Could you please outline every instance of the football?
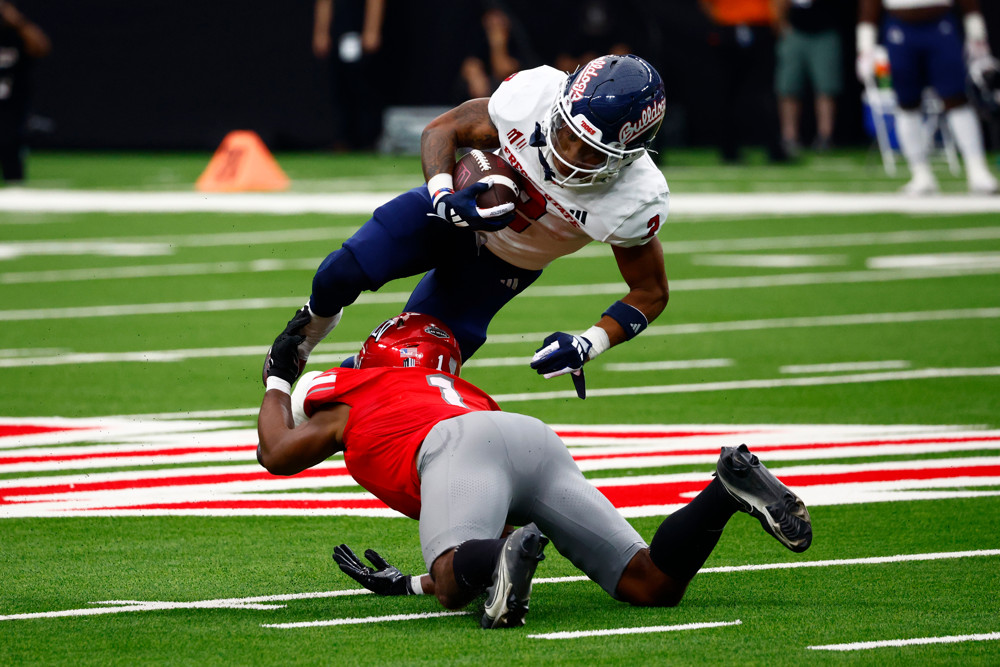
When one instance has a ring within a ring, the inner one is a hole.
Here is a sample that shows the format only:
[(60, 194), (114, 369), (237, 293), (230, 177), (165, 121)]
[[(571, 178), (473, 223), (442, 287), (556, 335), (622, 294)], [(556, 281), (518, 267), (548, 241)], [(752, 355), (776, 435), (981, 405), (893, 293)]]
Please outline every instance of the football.
[(477, 196), (477, 205), (481, 208), (488, 208), (512, 202), (516, 204), (519, 200), (520, 192), (520, 176), (505, 160), (494, 154), (474, 149), (460, 158), (455, 167), (454, 174), (455, 190), (463, 189), (489, 176), (494, 179), (494, 186)]

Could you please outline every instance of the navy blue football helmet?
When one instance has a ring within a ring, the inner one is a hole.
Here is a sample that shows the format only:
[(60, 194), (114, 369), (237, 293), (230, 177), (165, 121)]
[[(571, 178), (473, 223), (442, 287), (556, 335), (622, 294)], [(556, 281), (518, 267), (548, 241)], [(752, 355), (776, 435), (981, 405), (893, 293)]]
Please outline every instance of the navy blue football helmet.
[[(558, 160), (562, 168), (549, 173), (556, 184), (568, 187), (581, 187), (614, 179), (621, 169), (644, 155), (662, 123), (666, 107), (664, 87), (660, 75), (647, 61), (635, 55), (607, 55), (595, 59), (569, 76), (565, 85), (555, 99), (545, 131), (545, 145), (541, 156), (552, 166)], [(584, 150), (580, 150), (579, 141), (584, 143)]]

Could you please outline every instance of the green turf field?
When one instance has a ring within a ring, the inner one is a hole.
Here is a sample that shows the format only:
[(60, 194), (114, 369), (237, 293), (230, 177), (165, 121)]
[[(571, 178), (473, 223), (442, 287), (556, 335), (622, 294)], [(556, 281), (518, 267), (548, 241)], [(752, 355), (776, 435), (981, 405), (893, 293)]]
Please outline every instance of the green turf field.
[[(609, 249), (595, 245), (560, 260), (492, 322), (491, 337), (462, 374), (496, 396), (505, 409), (531, 414), (557, 426), (588, 475), (605, 493), (632, 492), (623, 509), (647, 540), (686, 484), (708, 482), (714, 454), (681, 455), (686, 431), (706, 451), (731, 437), (778, 447), (760, 457), (786, 481), (797, 480), (814, 518), (815, 541), (804, 555), (788, 553), (745, 515), (738, 515), (676, 609), (635, 609), (611, 600), (550, 547), (539, 569), (526, 628), (494, 632), (479, 631), (477, 608), (452, 617), (428, 597), (384, 599), (360, 594), (329, 558), (335, 544), (375, 548), (406, 571), (422, 571), (415, 522), (374, 511), (335, 509), (367, 501), (351, 481), (324, 476), (279, 483), (260, 479), (252, 452), (263, 352), (308, 294), (314, 266), (367, 218), (363, 214), (172, 212), (41, 212), (4, 208), (9, 191), (0, 194), (0, 664), (385, 664), (424, 663), (599, 664), (995, 664), (1000, 663), (1000, 417), (1000, 205), (975, 213), (940, 212), (798, 215), (673, 215), (660, 231), (672, 293), (669, 308), (644, 334), (587, 365), (589, 399), (577, 400), (567, 379), (541, 380), (525, 364), (544, 336), (556, 330), (583, 331), (625, 290)], [(663, 166), (678, 209), (687, 194), (828, 192), (844, 196), (893, 192), (905, 177), (887, 178), (872, 152), (844, 150), (789, 166), (720, 167), (711, 155), (688, 151), (665, 154)], [(33, 154), (27, 194), (45, 196), (47, 191), (189, 192), (209, 155)], [(297, 194), (401, 191), (421, 181), (415, 157), (277, 155)], [(310, 369), (333, 365), (356, 348), (375, 324), (399, 311), (415, 278), (363, 297), (310, 360)], [(946, 200), (963, 201), (964, 182), (937, 164)], [(912, 639), (902, 647), (867, 644)], [(633, 443), (621, 429), (645, 433)]]

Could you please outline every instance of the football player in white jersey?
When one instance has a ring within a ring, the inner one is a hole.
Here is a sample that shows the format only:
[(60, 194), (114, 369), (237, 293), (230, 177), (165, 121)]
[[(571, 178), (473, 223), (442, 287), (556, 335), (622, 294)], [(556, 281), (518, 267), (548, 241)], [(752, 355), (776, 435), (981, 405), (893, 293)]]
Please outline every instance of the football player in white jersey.
[[(903, 188), (903, 193), (920, 195), (937, 193), (939, 186), (929, 164), (929, 138), (920, 109), (924, 87), (932, 87), (944, 103), (945, 117), (963, 158), (969, 192), (979, 194), (996, 194), (999, 184), (987, 165), (979, 121), (966, 96), (966, 59), (975, 62), (991, 58), (985, 23), (977, 0), (861, 0), (857, 31), (858, 75), (862, 82), (870, 81), (873, 74), (881, 9), (885, 9), (882, 32), (891, 70), (892, 84), (899, 108), (895, 114), (896, 135), (911, 173), (911, 179)], [(959, 29), (954, 4), (961, 10), (964, 31)]]
[[(485, 342), (489, 321), (510, 300), (530, 285), (553, 259), (576, 251), (594, 240), (610, 244), (625, 284), (622, 298), (609, 305), (594, 325), (579, 334), (556, 332), (544, 339), (530, 366), (546, 378), (573, 373), (578, 392), (583, 398), (582, 365), (615, 345), (638, 335), (667, 306), (668, 288), (662, 249), (656, 235), (667, 216), (669, 191), (664, 177), (646, 152), (666, 113), (662, 78), (648, 62), (634, 55), (598, 57), (570, 75), (547, 66), (519, 72), (507, 79), (490, 98), (472, 99), (434, 119), (423, 131), (421, 157), (426, 183), (389, 201), (339, 249), (325, 259), (314, 276), (309, 302), (289, 324), (286, 333), (301, 333), (306, 339), (299, 347), (300, 368), (304, 369), (309, 353), (340, 321), (342, 310), (366, 290), (376, 290), (392, 279), (425, 273), (403, 309), (427, 314), (446, 322), (458, 340), (465, 360)], [(490, 186), (482, 182), (455, 192), (452, 179), (456, 152), (463, 147), (497, 151), (523, 176), (521, 202), (485, 210), (477, 207), (475, 196)]]

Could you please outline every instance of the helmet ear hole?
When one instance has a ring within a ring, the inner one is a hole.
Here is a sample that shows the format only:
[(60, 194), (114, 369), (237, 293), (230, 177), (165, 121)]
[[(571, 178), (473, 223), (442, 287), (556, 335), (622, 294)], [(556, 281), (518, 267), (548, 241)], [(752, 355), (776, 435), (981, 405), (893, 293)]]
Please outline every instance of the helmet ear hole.
[(459, 375), (461, 367), (462, 355), (457, 339), (444, 323), (428, 315), (406, 312), (384, 322), (374, 329), (363, 345), (358, 355), (357, 368), (388, 367), (411, 368), (417, 367), (427, 368)]

